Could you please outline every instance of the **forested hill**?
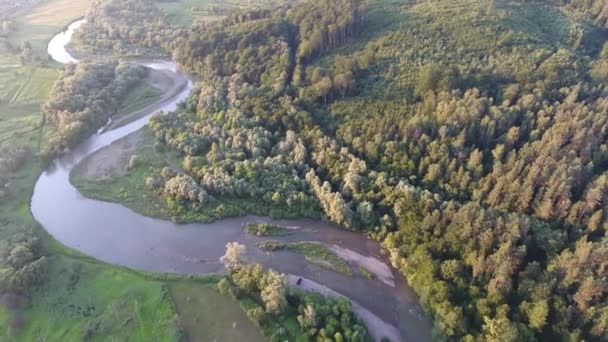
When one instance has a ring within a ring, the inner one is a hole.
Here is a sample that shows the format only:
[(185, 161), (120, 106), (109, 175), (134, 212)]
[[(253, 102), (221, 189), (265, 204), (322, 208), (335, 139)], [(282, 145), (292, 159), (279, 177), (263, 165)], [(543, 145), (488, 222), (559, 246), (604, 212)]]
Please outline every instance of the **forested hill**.
[(318, 0), (288, 4), (268, 10), (242, 11), (212, 23), (199, 23), (180, 33), (173, 43), (173, 56), (183, 67), (202, 76), (190, 98), (175, 114), (153, 119), (152, 126), (161, 148), (177, 150), (183, 158), (182, 169), (153, 171), (146, 183), (150, 191), (165, 195), (169, 207), (176, 212), (205, 212), (216, 218), (240, 212), (229, 206), (237, 201), (249, 211), (277, 216), (324, 216), (345, 228), (362, 231), (382, 242), (435, 321), (436, 338), (493, 341), (607, 340), (608, 336), (608, 144), (608, 38), (605, 1), (546, 1), (458, 0), (386, 1)]
[(173, 54), (175, 60), (187, 69), (209, 77), (218, 76), (228, 76), (238, 73), (244, 76), (246, 81), (253, 84), (273, 86), (277, 91), (284, 91), (284, 87), (290, 84), (296, 64), (300, 69), (296, 72), (301, 73), (301, 68), (307, 62), (323, 53), (339, 46), (352, 37), (364, 20), (365, 7), (349, 0), (323, 1), (317, 3), (306, 3), (295, 6), (285, 6), (273, 11), (267, 10), (234, 13), (219, 22), (192, 27), (186, 39), (178, 45)]

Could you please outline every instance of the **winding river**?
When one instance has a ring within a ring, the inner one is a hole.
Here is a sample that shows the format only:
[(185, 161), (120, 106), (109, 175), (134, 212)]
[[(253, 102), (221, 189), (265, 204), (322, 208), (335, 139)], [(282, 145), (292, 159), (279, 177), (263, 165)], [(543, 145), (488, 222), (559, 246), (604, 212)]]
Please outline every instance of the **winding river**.
[[(174, 97), (156, 105), (143, 117), (127, 125), (91, 137), (69, 154), (56, 161), (53, 166), (41, 174), (36, 184), (31, 201), (31, 210), (34, 216), (53, 237), (65, 245), (106, 262), (149, 271), (177, 273), (181, 274), (223, 272), (223, 267), (218, 260), (225, 250), (226, 243), (237, 240), (247, 246), (247, 258), (290, 275), (290, 282), (294, 283), (301, 276), (304, 280), (300, 286), (306, 289), (323, 292), (331, 296), (345, 296), (352, 300), (357, 313), (367, 323), (373, 338), (389, 337), (394, 341), (430, 341), (431, 323), (422, 313), (416, 296), (398, 272), (390, 268), (377, 243), (366, 238), (363, 234), (346, 231), (324, 222), (311, 220), (284, 220), (274, 221), (267, 218), (253, 216), (225, 219), (209, 224), (192, 224), (178, 225), (168, 221), (145, 217), (121, 205), (84, 198), (69, 181), (70, 172), (83, 158), (145, 126), (151, 116), (159, 111), (169, 112), (175, 109), (177, 104), (186, 98), (192, 87), (192, 81), (170, 61), (141, 62), (152, 69), (170, 71), (187, 83), (186, 87)], [(346, 259), (356, 268), (360, 265), (370, 269), (376, 276), (373, 280), (360, 276), (347, 276), (313, 265), (300, 256), (289, 252), (264, 253), (255, 246), (262, 239), (242, 232), (244, 223), (252, 221), (272, 222), (294, 228), (294, 233), (281, 239), (288, 241), (304, 240), (321, 242)], [(59, 63), (75, 63), (79, 62), (65, 48), (74, 32), (84, 21), (79, 19), (51, 40), (48, 47), (49, 56)]]

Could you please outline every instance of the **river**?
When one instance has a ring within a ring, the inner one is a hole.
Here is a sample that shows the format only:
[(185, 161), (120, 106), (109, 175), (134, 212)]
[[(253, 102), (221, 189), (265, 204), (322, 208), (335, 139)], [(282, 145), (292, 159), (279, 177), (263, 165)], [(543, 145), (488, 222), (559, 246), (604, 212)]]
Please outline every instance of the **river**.
[[(200, 274), (224, 271), (218, 259), (224, 253), (226, 242), (237, 241), (246, 245), (248, 259), (290, 275), (291, 282), (298, 277), (305, 278), (302, 287), (317, 291), (324, 291), (331, 296), (342, 295), (350, 299), (375, 338), (388, 335), (394, 341), (430, 341), (431, 323), (422, 313), (416, 296), (398, 272), (389, 267), (377, 242), (368, 239), (362, 234), (347, 231), (325, 222), (310, 220), (285, 220), (275, 221), (262, 217), (250, 216), (225, 219), (209, 224), (188, 224), (180, 225), (167, 221), (145, 217), (119, 204), (85, 198), (69, 181), (70, 171), (85, 157), (146, 125), (150, 117), (160, 111), (169, 112), (175, 109), (178, 103), (186, 98), (192, 88), (192, 81), (170, 61), (148, 61), (142, 64), (154, 69), (171, 71), (188, 80), (188, 86), (172, 98), (160, 104), (140, 119), (122, 127), (94, 135), (42, 173), (36, 183), (31, 202), (31, 211), (38, 222), (56, 239), (67, 246), (103, 261), (110, 263), (148, 271), (188, 274)], [(365, 265), (377, 273), (376, 279), (344, 275), (310, 264), (301, 256), (288, 252), (264, 253), (255, 246), (262, 238), (243, 233), (243, 224), (251, 221), (271, 222), (296, 228), (293, 234), (281, 239), (292, 241), (318, 241), (347, 257), (352, 264)], [(79, 20), (50, 40), (48, 48), (49, 55), (58, 63), (75, 63), (79, 61), (65, 50), (73, 33), (84, 21)]]

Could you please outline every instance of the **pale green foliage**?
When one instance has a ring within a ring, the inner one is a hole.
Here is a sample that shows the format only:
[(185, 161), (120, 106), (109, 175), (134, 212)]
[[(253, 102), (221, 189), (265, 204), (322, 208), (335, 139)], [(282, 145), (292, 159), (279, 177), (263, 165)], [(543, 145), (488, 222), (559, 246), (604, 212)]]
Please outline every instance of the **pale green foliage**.
[(287, 305), (286, 297), (286, 289), (287, 283), (285, 275), (278, 273), (271, 269), (264, 278), (263, 283), (264, 285), (261, 290), (260, 295), (263, 302), (267, 313), (274, 314), (278, 314), (282, 312)]

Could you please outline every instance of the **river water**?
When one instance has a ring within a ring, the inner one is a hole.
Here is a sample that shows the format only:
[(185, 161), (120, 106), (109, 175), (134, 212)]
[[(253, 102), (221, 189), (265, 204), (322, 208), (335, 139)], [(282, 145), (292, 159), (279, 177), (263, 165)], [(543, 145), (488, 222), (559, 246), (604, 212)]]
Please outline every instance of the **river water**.
[[(226, 242), (239, 241), (247, 246), (247, 256), (253, 262), (260, 262), (265, 266), (315, 282), (349, 298), (384, 322), (397, 328), (398, 332), (394, 335), (382, 326), (370, 327), (373, 336), (382, 336), (383, 330), (395, 340), (412, 341), (430, 341), (430, 321), (422, 313), (416, 296), (397, 271), (387, 268), (392, 283), (357, 276), (352, 278), (311, 264), (302, 257), (290, 252), (265, 253), (256, 248), (256, 244), (263, 239), (242, 232), (245, 222), (258, 221), (271, 222), (297, 228), (294, 233), (281, 239), (292, 241), (317, 241), (361, 257), (381, 261), (386, 268), (386, 259), (377, 243), (366, 238), (363, 234), (346, 231), (325, 222), (310, 220), (285, 220), (275, 221), (262, 217), (251, 216), (225, 219), (209, 224), (192, 224), (178, 225), (169, 221), (145, 217), (119, 204), (89, 199), (81, 195), (69, 180), (70, 171), (85, 157), (146, 125), (150, 117), (160, 110), (167, 112), (175, 110), (177, 104), (186, 98), (193, 86), (190, 79), (186, 88), (173, 98), (160, 105), (144, 117), (125, 126), (93, 136), (41, 174), (36, 184), (31, 201), (31, 210), (35, 218), (56, 239), (65, 245), (106, 262), (149, 271), (185, 274), (194, 273), (199, 274), (224, 271), (218, 259), (224, 253)], [(73, 33), (84, 21), (79, 20), (49, 41), (48, 52), (53, 59), (61, 63), (79, 62), (65, 50)], [(185, 78), (173, 62), (163, 61), (141, 63), (155, 69), (172, 71)]]

